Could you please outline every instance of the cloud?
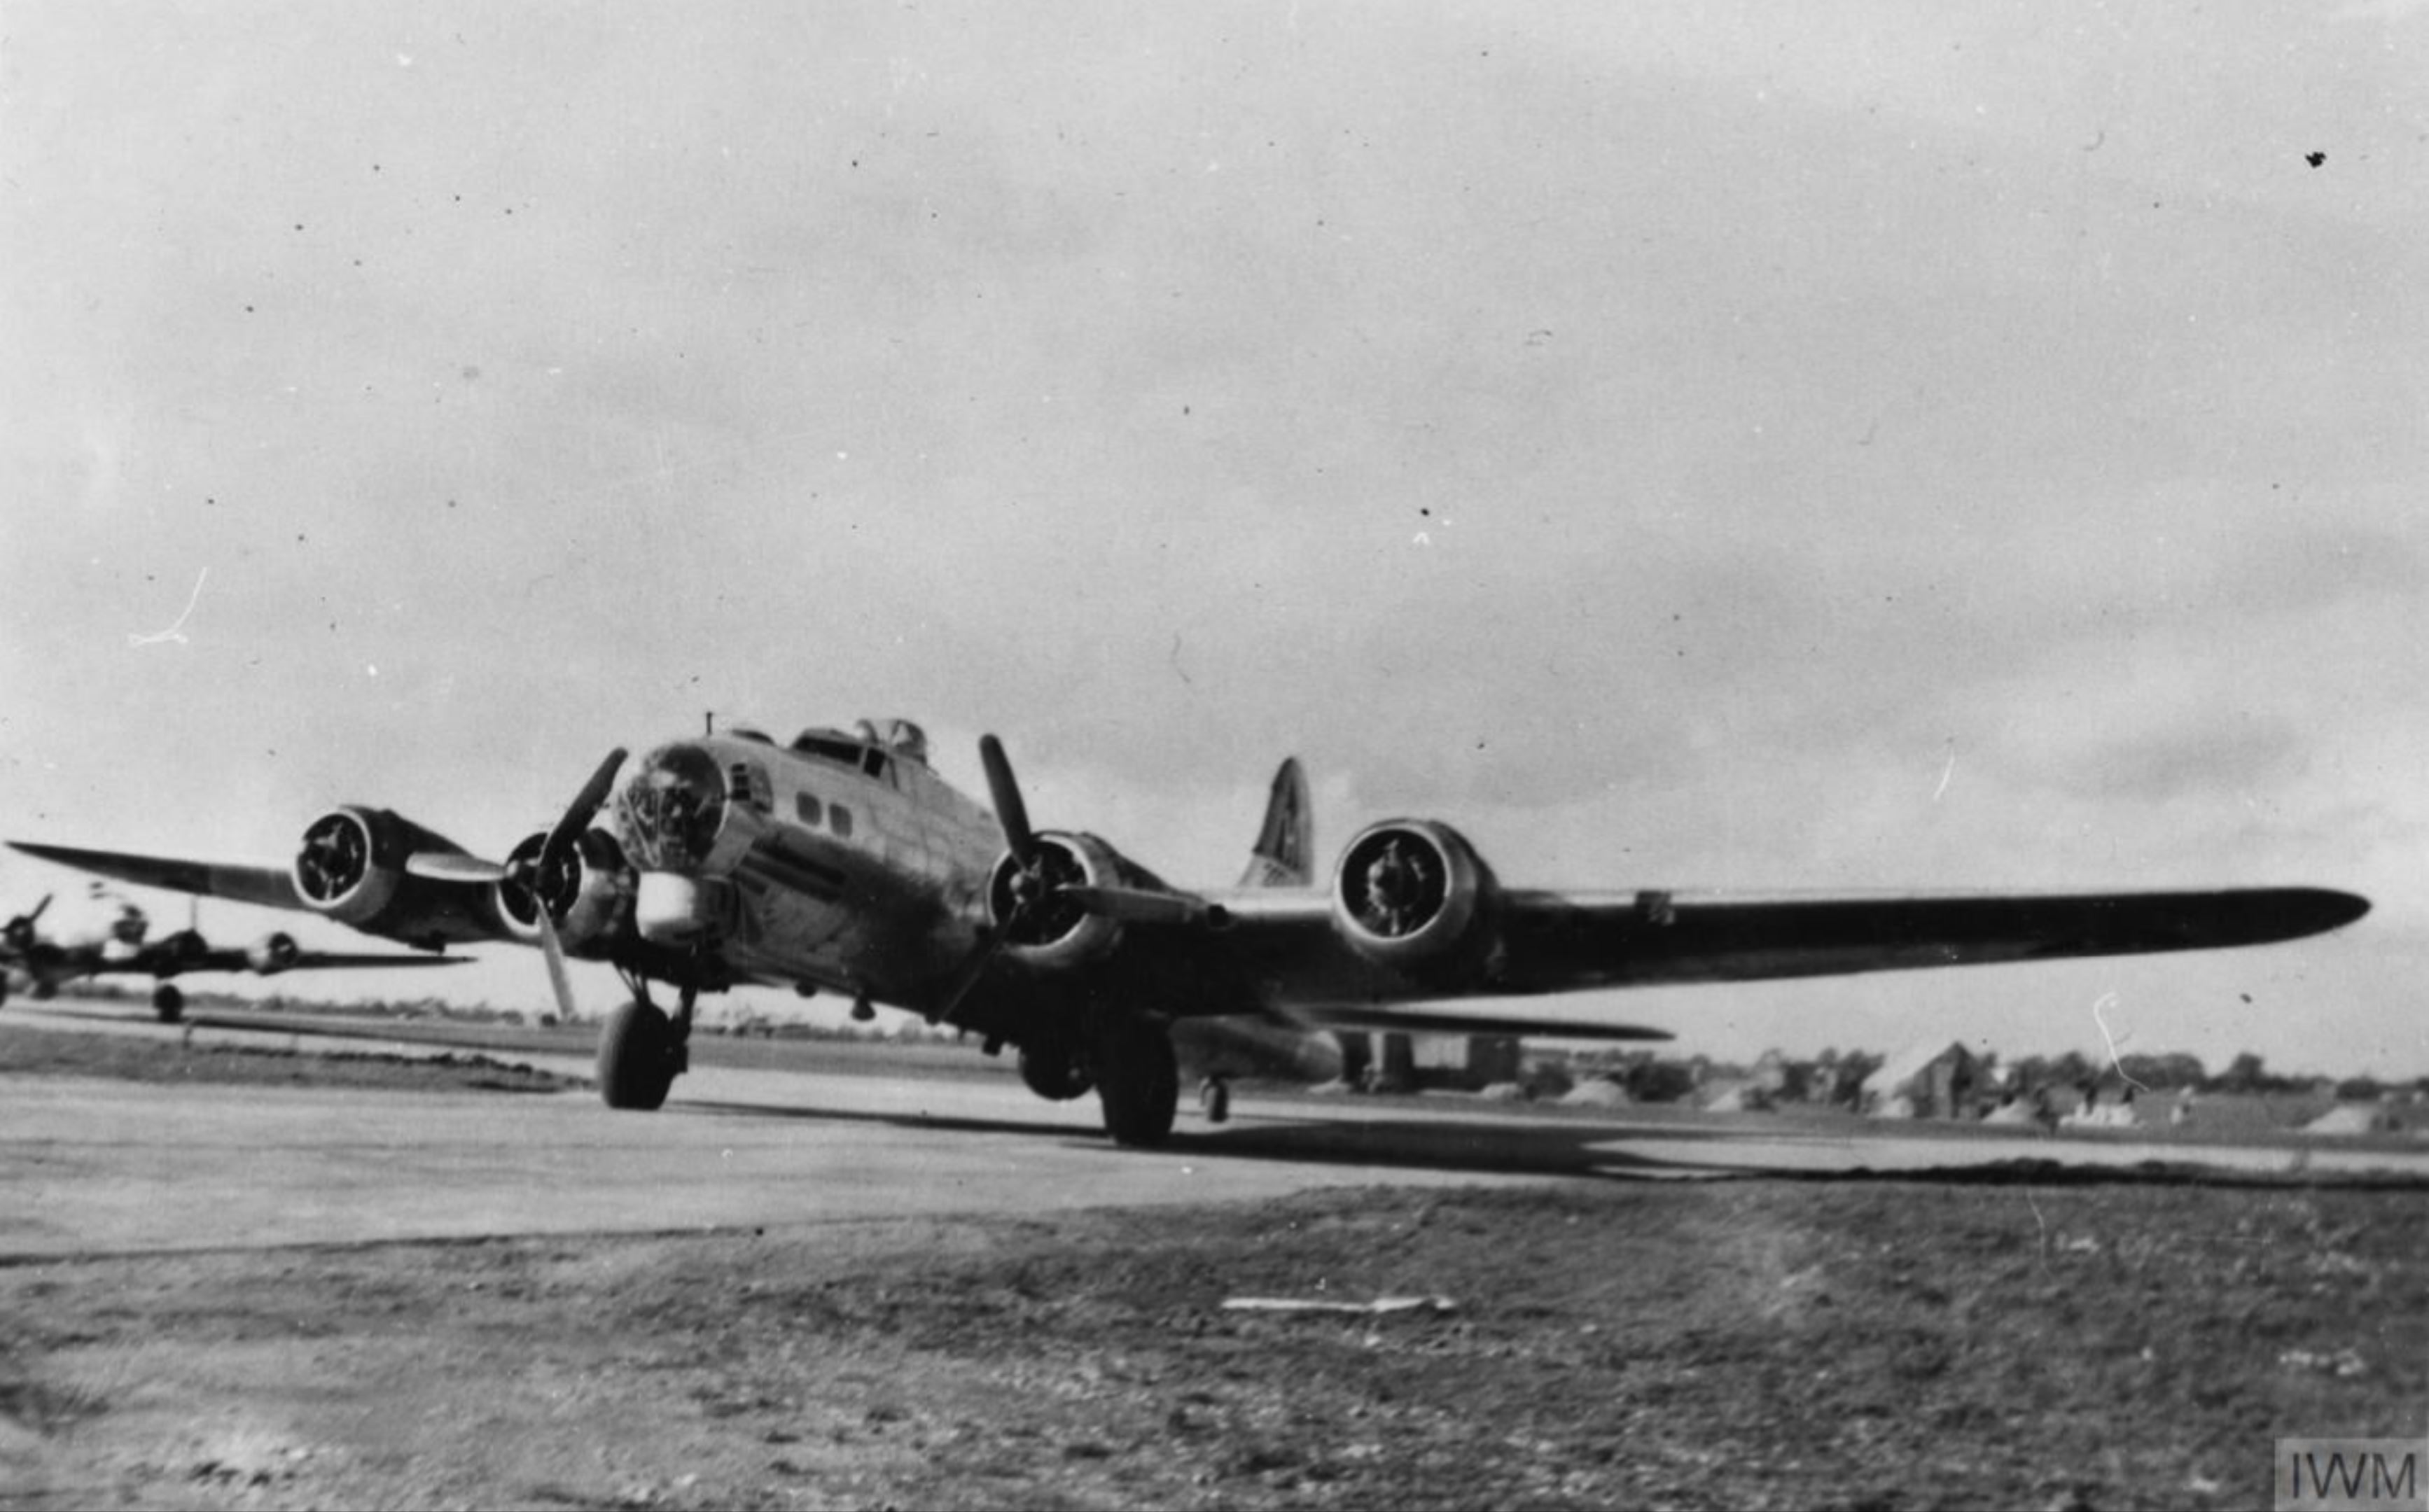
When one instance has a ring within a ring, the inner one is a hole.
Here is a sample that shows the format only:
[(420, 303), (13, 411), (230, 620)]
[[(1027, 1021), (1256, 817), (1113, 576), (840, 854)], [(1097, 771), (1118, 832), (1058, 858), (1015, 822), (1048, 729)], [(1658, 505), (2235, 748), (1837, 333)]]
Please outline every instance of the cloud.
[(2308, 741), (2291, 723), (2228, 710), (2196, 722), (2106, 743), (2079, 756), (2061, 781), (2068, 789), (2090, 799), (2164, 803), (2189, 794), (2265, 793), (2297, 782), (2308, 773)]

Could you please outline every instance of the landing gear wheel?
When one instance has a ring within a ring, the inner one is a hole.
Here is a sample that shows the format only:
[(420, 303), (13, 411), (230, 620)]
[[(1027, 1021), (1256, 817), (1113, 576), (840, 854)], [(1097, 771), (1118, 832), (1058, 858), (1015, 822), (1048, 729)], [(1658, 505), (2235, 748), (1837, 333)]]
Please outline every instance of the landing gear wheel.
[(1202, 1114), (1210, 1124), (1219, 1125), (1228, 1121), (1230, 1110), (1230, 1093), (1227, 1080), (1220, 1076), (1208, 1076), (1200, 1083), (1198, 1096)]
[(1040, 1098), (1059, 1102), (1077, 1099), (1090, 1091), (1094, 1084), (1086, 1065), (1067, 1045), (1052, 1039), (1041, 1039), (1019, 1047), (1017, 1061), (1019, 1074), (1025, 1085)]
[(1108, 1024), (1099, 1041), (1097, 1077), (1104, 1125), (1116, 1144), (1132, 1147), (1151, 1147), (1163, 1143), (1172, 1129), (1179, 1101), (1179, 1073), (1171, 1040), (1162, 1021), (1125, 1015)]
[(663, 1106), (678, 1069), (681, 1049), (667, 1013), (647, 1000), (634, 999), (612, 1012), (601, 1035), (596, 1076), (603, 1103), (611, 1109), (653, 1111)]
[(171, 984), (164, 983), (155, 988), (152, 1000), (153, 1007), (158, 1021), (164, 1024), (175, 1024), (183, 1018), (184, 1001), (181, 990)]

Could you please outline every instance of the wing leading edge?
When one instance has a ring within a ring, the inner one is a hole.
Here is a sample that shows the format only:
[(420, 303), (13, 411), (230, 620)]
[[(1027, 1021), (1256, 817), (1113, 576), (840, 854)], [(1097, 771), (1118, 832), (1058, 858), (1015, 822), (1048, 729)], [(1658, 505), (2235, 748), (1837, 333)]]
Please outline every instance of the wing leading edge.
[(1476, 948), (1431, 970), (1397, 970), (1362, 956), (1337, 929), (1328, 894), (1257, 890), (1173, 897), (1156, 919), (1143, 907), (1127, 911), (1142, 922), (1198, 932), (1263, 986), (1269, 1007), (1352, 1010), (1391, 1003), (1705, 982), (1746, 981), (2250, 945), (2292, 940), (2334, 929), (2364, 916), (2371, 905), (2357, 896), (2322, 888), (2064, 895), (1762, 895), (1720, 893), (1504, 891), (1494, 900)]
[(1558, 990), (1577, 978), (1617, 985), (1751, 980), (2228, 947), (2282, 942), (2324, 932), (2361, 918), (2371, 905), (2361, 896), (2322, 889), (2284, 888), (2074, 895), (1930, 895), (1817, 897), (1642, 893), (1621, 898), (1540, 894), (1513, 894), (1510, 912), (1519, 934), (1539, 937), (1518, 970), (1544, 990)]
[(434, 951), (447, 945), (497, 941), (520, 943), (496, 915), (488, 880), (421, 875), (407, 865), (397, 884), (393, 920), (359, 917), (313, 906), (299, 891), (291, 869), (249, 863), (218, 863), (10, 840), (7, 846), (29, 856), (136, 884), (277, 909), (322, 914), (360, 932)]
[[(306, 949), (279, 961), (276, 973), (317, 970), (356, 970), (454, 965), (471, 962), (470, 956), (357, 952), (329, 952)], [(243, 947), (213, 946), (195, 961), (181, 964), (180, 971), (241, 971), (257, 969), (252, 953)], [(157, 974), (153, 962), (131, 963), (129, 970)]]
[(313, 912), (296, 891), (289, 869), (257, 864), (210, 863), (9, 840), (9, 847), (37, 858), (137, 884), (291, 911)]

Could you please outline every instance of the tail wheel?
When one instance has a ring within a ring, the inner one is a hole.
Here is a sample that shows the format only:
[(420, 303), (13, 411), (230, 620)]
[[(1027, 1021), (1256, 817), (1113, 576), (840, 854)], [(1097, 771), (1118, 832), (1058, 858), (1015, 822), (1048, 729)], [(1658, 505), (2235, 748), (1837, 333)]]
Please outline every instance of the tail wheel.
[(1105, 1126), (1117, 1145), (1151, 1148), (1164, 1142), (1173, 1127), (1179, 1101), (1180, 1078), (1172, 1043), (1165, 1026), (1159, 1020), (1134, 1014), (1114, 1018), (1106, 1027), (1099, 1044), (1097, 1079)]
[(611, 1109), (653, 1111), (663, 1106), (680, 1064), (677, 1040), (669, 1015), (650, 1002), (636, 999), (625, 1003), (611, 1014), (602, 1032), (597, 1060), (597, 1079), (603, 1103)]
[(171, 984), (163, 983), (156, 988), (153, 997), (153, 1006), (157, 1019), (164, 1024), (175, 1024), (183, 1017), (184, 1001), (181, 990)]

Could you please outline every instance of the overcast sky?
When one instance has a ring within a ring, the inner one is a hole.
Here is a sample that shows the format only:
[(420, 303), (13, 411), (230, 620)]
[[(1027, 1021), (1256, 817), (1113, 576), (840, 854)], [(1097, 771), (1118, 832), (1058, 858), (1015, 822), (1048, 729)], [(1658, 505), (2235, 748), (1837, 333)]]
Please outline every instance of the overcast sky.
[[(2427, 1072), (2429, 654), (2429, 16), (2409, 4), (1609, 6), (107, 5), (58, 2), (0, 10), (0, 834), (185, 854), (280, 859), (322, 805), (377, 802), (492, 855), (563, 805), (605, 748), (696, 731), (705, 709), (775, 731), (898, 714), (929, 726), (945, 773), (978, 790), (977, 733), (1006, 738), (1040, 823), (1093, 828), (1177, 881), (1232, 879), (1275, 761), (1296, 750), (1315, 776), (1321, 849), (1389, 812), (1451, 819), (1517, 884), (1829, 889), (2324, 884), (2367, 892), (2377, 911), (2336, 938), (2251, 952), (1579, 998), (1719, 1055), (1962, 1036), (2008, 1049), (2260, 1050), (2276, 1065)], [(501, 1003), (546, 1000), (537, 957), (501, 946), (450, 986)], [(10, 856), (0, 906), (75, 888), (71, 925), (101, 917), (68, 875)], [(339, 945), (337, 927), (214, 905), (206, 928)]]

